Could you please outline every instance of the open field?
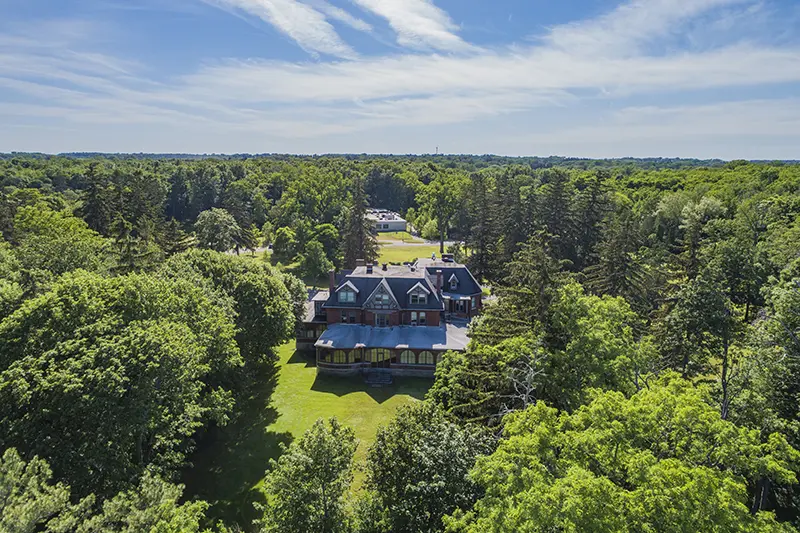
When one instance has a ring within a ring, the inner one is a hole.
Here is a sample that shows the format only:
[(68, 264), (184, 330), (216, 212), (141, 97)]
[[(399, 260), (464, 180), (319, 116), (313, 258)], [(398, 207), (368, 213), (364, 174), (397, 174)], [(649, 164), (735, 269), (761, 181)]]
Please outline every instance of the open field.
[(377, 236), (379, 242), (397, 242), (420, 243), (426, 242), (422, 239), (414, 236), (407, 232), (380, 232)]
[(430, 257), (433, 252), (439, 255), (439, 245), (411, 244), (406, 245), (398, 244), (395, 245), (387, 245), (381, 246), (378, 263), (401, 263), (415, 260), (422, 257)]
[[(205, 499), (213, 505), (207, 515), (213, 520), (221, 520), (248, 528), (256, 514), (252, 503), (265, 501), (260, 487), (270, 459), (279, 457), (281, 444), (288, 445), (312, 425), (315, 420), (335, 416), (343, 423), (353, 427), (360, 442), (356, 455), (357, 461), (363, 461), (367, 449), (374, 440), (377, 428), (390, 420), (398, 407), (422, 399), (431, 383), (428, 379), (398, 378), (391, 387), (373, 388), (366, 385), (361, 378), (344, 378), (329, 376), (317, 376), (313, 360), (294, 351), (294, 341), (279, 348), (278, 380), (266, 378), (262, 388), (254, 392), (244, 406), (244, 415), (227, 427), (211, 433), (193, 457), (194, 467), (185, 473), (184, 482), (187, 486), (187, 495)], [(360, 475), (355, 482), (360, 484)]]

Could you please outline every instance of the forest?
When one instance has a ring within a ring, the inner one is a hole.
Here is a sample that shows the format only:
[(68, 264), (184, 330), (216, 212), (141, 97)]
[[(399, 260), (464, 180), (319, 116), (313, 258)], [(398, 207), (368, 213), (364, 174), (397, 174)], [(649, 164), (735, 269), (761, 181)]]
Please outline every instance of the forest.
[[(800, 528), (800, 169), (799, 163), (652, 159), (602, 160), (465, 156), (303, 156), (204, 157), (7, 154), (0, 158), (0, 521), (0, 532), (308, 532), (342, 533), (439, 532), (794, 532)], [(211, 434), (239, 420), (263, 384), (275, 379), (278, 348), (292, 340), (310, 285), (361, 260), (377, 260), (380, 245), (364, 215), (370, 206), (401, 213), (422, 236), (467, 265), (490, 295), (481, 316), (472, 322), (468, 349), (445, 354), (424, 399), (399, 409), (358, 462), (355, 431), (335, 418), (319, 420), (259, 468), (266, 474), (251, 522), (230, 522), (211, 514), (209, 502), (185, 495), (184, 479)]]

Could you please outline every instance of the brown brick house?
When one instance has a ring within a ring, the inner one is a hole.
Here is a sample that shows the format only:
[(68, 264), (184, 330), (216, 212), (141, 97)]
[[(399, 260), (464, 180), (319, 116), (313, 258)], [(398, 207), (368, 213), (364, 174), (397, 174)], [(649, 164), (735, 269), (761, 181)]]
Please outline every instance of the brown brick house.
[(393, 374), (432, 375), (442, 353), (451, 350), (464, 350), (468, 341), (467, 334), (468, 321), (479, 312), (482, 304), (482, 288), (464, 265), (454, 263), (449, 255), (439, 259), (420, 259), (412, 265), (396, 266), (359, 265), (356, 269), (337, 280), (331, 271), (329, 291), (316, 294), (309, 300), (306, 319), (298, 330), (298, 349), (309, 348), (312, 340), (316, 353), (318, 371), (345, 374), (359, 373), (366, 368), (390, 369)]

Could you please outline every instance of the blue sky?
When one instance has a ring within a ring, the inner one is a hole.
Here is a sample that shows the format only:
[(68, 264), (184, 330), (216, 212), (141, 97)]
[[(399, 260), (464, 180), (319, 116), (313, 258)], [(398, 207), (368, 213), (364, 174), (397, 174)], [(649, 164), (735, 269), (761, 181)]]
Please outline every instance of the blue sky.
[(0, 0), (0, 151), (214, 152), (373, 153), (481, 153), (599, 157), (640, 156), (770, 159), (800, 159), (800, 2), (789, 0), (357, 0)]

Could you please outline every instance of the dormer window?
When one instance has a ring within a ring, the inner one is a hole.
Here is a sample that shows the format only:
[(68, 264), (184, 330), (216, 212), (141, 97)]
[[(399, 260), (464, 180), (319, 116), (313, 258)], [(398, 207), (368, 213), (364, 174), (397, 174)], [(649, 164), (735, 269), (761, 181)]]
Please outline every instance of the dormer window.
[(338, 299), (338, 303), (355, 303), (358, 292), (358, 288), (349, 280), (337, 289)]
[(410, 305), (425, 305), (427, 302), (427, 298), (430, 292), (423, 284), (419, 282), (407, 292), (409, 300), (408, 300)]
[(449, 278), (449, 282), (450, 290), (453, 291), (457, 290), (458, 286), (458, 279), (454, 274)]

